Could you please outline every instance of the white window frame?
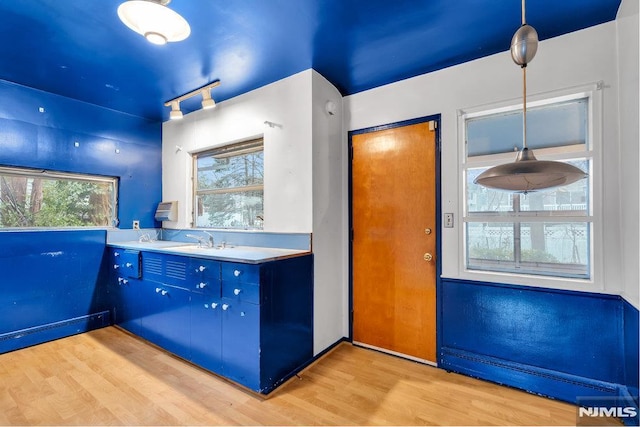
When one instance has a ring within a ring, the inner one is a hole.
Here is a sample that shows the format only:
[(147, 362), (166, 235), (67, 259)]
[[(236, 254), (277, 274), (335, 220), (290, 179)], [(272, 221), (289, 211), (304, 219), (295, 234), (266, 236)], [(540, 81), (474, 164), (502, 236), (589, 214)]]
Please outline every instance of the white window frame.
[[(229, 156), (240, 155), (244, 152), (262, 151), (264, 154), (264, 136), (258, 137), (227, 144), (190, 153), (192, 157), (191, 198), (192, 209), (191, 218), (191, 228), (198, 229), (215, 229), (235, 231), (240, 230), (262, 231), (264, 228), (264, 212), (263, 215), (263, 223), (261, 227), (251, 228), (232, 227), (224, 228), (218, 226), (206, 227), (201, 227), (197, 226), (197, 217), (198, 183), (197, 174), (198, 169), (197, 165), (199, 157), (205, 155), (214, 153), (229, 154)], [(205, 191), (202, 193), (232, 193), (238, 191), (261, 190), (263, 197), (263, 205), (264, 203), (264, 182), (260, 185), (255, 185), (243, 187)], [(256, 150), (259, 145), (260, 150)]]
[[(458, 193), (458, 218), (460, 218), (458, 229), (458, 276), (462, 279), (562, 289), (598, 291), (604, 288), (600, 285), (596, 290), (596, 283), (602, 284), (603, 262), (603, 219), (602, 192), (603, 185), (602, 146), (603, 123), (602, 106), (603, 82), (528, 96), (527, 108), (584, 98), (588, 99), (588, 145), (585, 152), (568, 151), (564, 152), (545, 153), (541, 150), (533, 150), (539, 160), (562, 160), (578, 157), (591, 159), (589, 174), (592, 178), (590, 189), (591, 215), (587, 217), (591, 222), (590, 256), (590, 278), (586, 279), (504, 272), (467, 269), (466, 264), (466, 224), (468, 220), (481, 221), (480, 217), (469, 218), (466, 213), (466, 169), (496, 165), (495, 158), (490, 161), (482, 160), (468, 160), (466, 156), (466, 120), (470, 118), (517, 110), (522, 110), (522, 99), (515, 99), (458, 110), (458, 174), (459, 178)], [(514, 160), (516, 153), (510, 153), (503, 158), (505, 163)], [(509, 216), (505, 216), (505, 221), (509, 223)], [(585, 217), (580, 217), (578, 221), (585, 221)]]

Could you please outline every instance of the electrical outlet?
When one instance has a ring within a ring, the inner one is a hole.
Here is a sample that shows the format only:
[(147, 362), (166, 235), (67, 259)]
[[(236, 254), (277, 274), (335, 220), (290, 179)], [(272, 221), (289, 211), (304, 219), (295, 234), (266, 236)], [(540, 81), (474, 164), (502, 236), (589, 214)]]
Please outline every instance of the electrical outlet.
[(135, 229), (140, 229), (140, 227), (139, 220), (133, 220), (132, 228)]
[(452, 213), (444, 213), (444, 228), (453, 228), (454, 226), (454, 214)]

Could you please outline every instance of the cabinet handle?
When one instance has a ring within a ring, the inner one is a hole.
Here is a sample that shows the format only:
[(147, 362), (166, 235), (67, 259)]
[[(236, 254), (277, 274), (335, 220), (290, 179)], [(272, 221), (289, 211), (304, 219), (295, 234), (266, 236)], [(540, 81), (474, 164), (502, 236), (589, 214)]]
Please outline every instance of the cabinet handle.
[(235, 288), (237, 289), (234, 289), (233, 293), (235, 293), (233, 294), (237, 296), (241, 293), (241, 289)]
[(198, 269), (197, 267), (195, 271), (198, 272), (202, 272), (207, 268), (201, 265), (200, 267), (199, 265)]
[(218, 303), (211, 303), (211, 307), (212, 309), (216, 309), (218, 305)]
[(227, 309), (231, 306), (228, 304), (224, 304), (223, 303), (222, 308), (224, 311), (229, 310)]
[(129, 268), (130, 268), (134, 265), (131, 263), (126, 263), (126, 267)]
[(196, 284), (196, 288), (203, 289), (207, 286), (207, 284), (203, 282), (202, 282), (197, 285)]
[(234, 270), (234, 276), (236, 277), (240, 276), (242, 272), (239, 270)]
[(120, 254), (119, 252), (114, 252), (114, 256), (116, 257), (121, 255)]
[(157, 293), (159, 293), (163, 296), (164, 296), (168, 294), (168, 291), (160, 288), (159, 287), (155, 289), (156, 294)]
[(118, 264), (114, 264), (113, 267), (115, 269), (117, 269), (121, 266)]
[(128, 280), (123, 278), (122, 280), (122, 284), (126, 285), (126, 283), (127, 285), (129, 281)]

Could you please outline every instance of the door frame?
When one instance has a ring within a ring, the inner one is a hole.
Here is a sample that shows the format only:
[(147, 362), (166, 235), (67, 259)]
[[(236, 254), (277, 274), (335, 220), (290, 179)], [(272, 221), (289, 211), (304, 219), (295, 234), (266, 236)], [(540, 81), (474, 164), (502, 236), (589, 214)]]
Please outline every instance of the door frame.
[(440, 311), (440, 299), (439, 292), (441, 288), (441, 252), (442, 230), (441, 225), (442, 221), (441, 206), (441, 113), (412, 119), (359, 129), (348, 132), (348, 149), (347, 153), (348, 163), (348, 212), (349, 270), (349, 299), (348, 304), (349, 314), (349, 332), (348, 341), (353, 343), (353, 223), (353, 175), (352, 171), (353, 165), (353, 136), (361, 134), (407, 126), (433, 121), (436, 123), (435, 136), (435, 168), (436, 202), (436, 243), (436, 323), (435, 327), (436, 339), (436, 365), (439, 359), (441, 344)]

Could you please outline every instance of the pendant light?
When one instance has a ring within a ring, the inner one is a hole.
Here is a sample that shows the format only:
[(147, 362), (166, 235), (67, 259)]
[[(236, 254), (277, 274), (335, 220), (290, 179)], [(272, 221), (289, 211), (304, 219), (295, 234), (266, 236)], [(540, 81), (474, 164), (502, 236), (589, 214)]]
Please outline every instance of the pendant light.
[(534, 191), (568, 185), (586, 177), (586, 173), (580, 169), (567, 163), (556, 161), (545, 161), (537, 160), (532, 151), (528, 150), (527, 143), (526, 66), (536, 54), (538, 45), (538, 35), (535, 29), (526, 23), (525, 10), (525, 0), (522, 0), (522, 25), (513, 36), (511, 44), (511, 55), (514, 62), (522, 67), (523, 83), (523, 147), (513, 162), (496, 166), (488, 169), (479, 175), (473, 182), (486, 187), (501, 190), (526, 193)]
[(144, 36), (149, 42), (159, 45), (163, 45), (169, 42), (175, 42), (185, 40), (190, 34), (190, 27), (187, 21), (178, 13), (167, 7), (167, 4), (172, 0), (129, 0), (121, 4), (118, 8), (117, 12), (119, 17), (124, 24), (132, 30)]

